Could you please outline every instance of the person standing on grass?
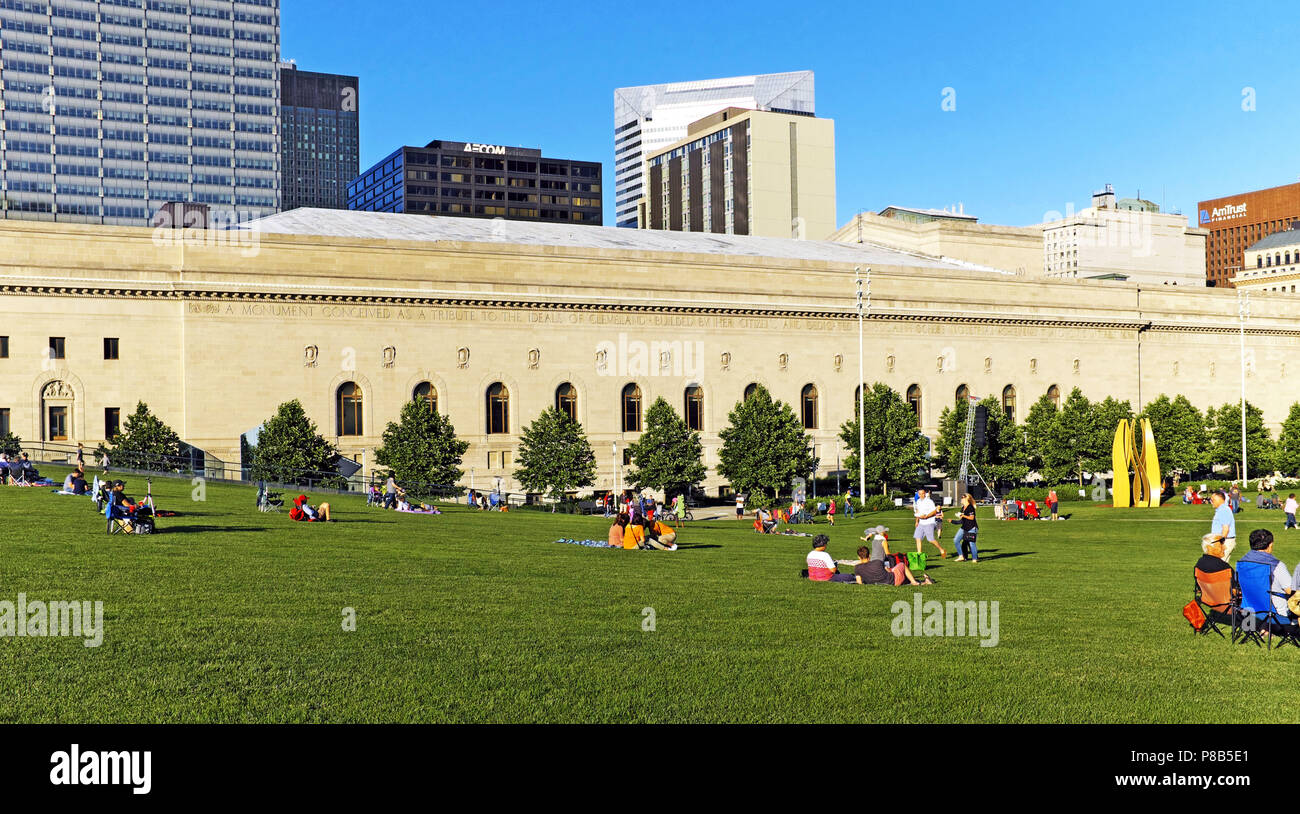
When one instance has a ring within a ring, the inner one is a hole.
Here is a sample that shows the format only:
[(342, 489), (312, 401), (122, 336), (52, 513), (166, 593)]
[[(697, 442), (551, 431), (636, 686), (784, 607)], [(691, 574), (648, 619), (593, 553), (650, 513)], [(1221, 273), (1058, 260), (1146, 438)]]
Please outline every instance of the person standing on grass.
[(744, 516), (744, 496), (738, 492), (735, 497), (735, 506), (736, 518), (739, 520), (743, 520)]
[(914, 537), (918, 554), (922, 551), (923, 541), (928, 541), (937, 547), (942, 558), (946, 558), (946, 551), (937, 541), (936, 531), (941, 513), (925, 488), (920, 488), (917, 493), (917, 498), (914, 502), (914, 512), (915, 526)]
[(833, 526), (835, 525), (836, 505), (836, 501), (834, 497), (829, 500), (828, 513), (827, 513), (829, 525)]
[(1230, 555), (1236, 544), (1235, 516), (1228, 502), (1228, 497), (1223, 490), (1216, 490), (1211, 496), (1210, 501), (1215, 510), (1210, 533), (1214, 535), (1215, 540), (1223, 544), (1223, 560), (1228, 563)]
[(1297, 502), (1296, 493), (1291, 493), (1285, 503), (1283, 509), (1286, 516), (1286, 521), (1285, 530), (1289, 530), (1297, 528), (1296, 516), (1297, 510), (1300, 506)]
[(84, 455), (84, 446), (82, 443), (78, 443), (76, 457), (78, 468), (84, 471), (85, 460)]
[(955, 561), (961, 562), (967, 559), (963, 552), (963, 545), (968, 546), (970, 553), (969, 561), (979, 563), (976, 539), (979, 531), (976, 516), (976, 505), (972, 494), (966, 493), (962, 498), (960, 510), (960, 518), (950, 522), (960, 526), (954, 538), (957, 556)]
[(1059, 499), (1055, 489), (1051, 489), (1046, 500), (1051, 520), (1054, 521), (1059, 520), (1058, 512), (1059, 506)]
[(854, 506), (852, 500), (852, 495), (851, 490), (845, 494), (844, 501), (845, 509), (848, 519), (853, 520), (855, 516)]

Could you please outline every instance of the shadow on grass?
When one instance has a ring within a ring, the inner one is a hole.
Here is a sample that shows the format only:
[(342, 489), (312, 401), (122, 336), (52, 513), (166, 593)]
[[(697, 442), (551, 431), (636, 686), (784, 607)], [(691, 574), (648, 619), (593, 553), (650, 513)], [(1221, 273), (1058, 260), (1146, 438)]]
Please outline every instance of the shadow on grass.
[(272, 529), (265, 527), (231, 526), (191, 525), (192, 526), (159, 527), (155, 534), (169, 536), (176, 534), (182, 534), (216, 532), (231, 532), (264, 533)]
[(980, 561), (1019, 557), (1033, 555), (1037, 552), (1021, 552), (997, 553), (998, 550), (980, 551)]

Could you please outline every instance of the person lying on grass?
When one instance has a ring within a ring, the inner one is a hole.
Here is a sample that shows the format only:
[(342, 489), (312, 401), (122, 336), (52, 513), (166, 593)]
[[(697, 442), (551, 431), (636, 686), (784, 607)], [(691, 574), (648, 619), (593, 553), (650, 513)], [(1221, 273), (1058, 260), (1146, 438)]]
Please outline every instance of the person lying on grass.
[(301, 495), (294, 500), (294, 509), (290, 511), (290, 518), (296, 521), (313, 522), (333, 522), (330, 516), (330, 507), (328, 503), (323, 503), (318, 507), (313, 507), (308, 503), (306, 495)]

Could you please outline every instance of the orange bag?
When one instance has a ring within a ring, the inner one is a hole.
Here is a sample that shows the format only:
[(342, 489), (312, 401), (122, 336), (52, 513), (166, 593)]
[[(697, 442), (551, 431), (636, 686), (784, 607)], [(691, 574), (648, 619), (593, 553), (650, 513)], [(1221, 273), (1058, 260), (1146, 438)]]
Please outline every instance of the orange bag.
[(1202, 632), (1206, 626), (1207, 620), (1203, 612), (1197, 602), (1193, 600), (1186, 604), (1182, 610), (1183, 615), (1191, 625), (1196, 632)]

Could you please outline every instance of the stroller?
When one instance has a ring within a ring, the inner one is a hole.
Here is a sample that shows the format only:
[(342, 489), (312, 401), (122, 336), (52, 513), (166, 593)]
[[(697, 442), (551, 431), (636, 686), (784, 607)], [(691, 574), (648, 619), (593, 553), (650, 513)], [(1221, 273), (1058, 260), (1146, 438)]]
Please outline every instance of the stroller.
[(260, 512), (277, 512), (281, 510), (283, 505), (282, 493), (278, 492), (270, 491), (264, 481), (258, 481), (257, 503), (257, 507)]
[(372, 483), (367, 492), (367, 507), (373, 507), (384, 508), (384, 497), (378, 486)]

